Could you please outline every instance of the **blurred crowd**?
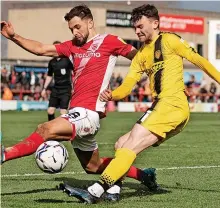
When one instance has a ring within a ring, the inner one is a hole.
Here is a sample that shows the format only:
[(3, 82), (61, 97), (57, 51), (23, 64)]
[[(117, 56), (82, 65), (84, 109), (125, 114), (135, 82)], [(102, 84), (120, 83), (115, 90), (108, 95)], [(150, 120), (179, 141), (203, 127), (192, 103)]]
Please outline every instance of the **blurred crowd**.
[(1, 98), (4, 100), (17, 100), (34, 101), (32, 100), (39, 101), (43, 101), (43, 100), (47, 101), (49, 97), (51, 90), (50, 92), (51, 85), (49, 86), (47, 96), (45, 97), (41, 97), (41, 93), (46, 77), (47, 73), (35, 73), (34, 71), (26, 72), (25, 71), (21, 72), (15, 72), (13, 69), (10, 73), (10, 71), (3, 68), (1, 71)]
[[(1, 71), (1, 98), (4, 100), (14, 100), (37, 101), (48, 101), (51, 91), (52, 86), (53, 88), (53, 83), (50, 84), (47, 90), (47, 97), (41, 97), (41, 93), (47, 74), (45, 73), (35, 73), (34, 71), (26, 72), (15, 72), (14, 70), (10, 71), (4, 68)], [(206, 80), (204, 80), (200, 83), (197, 83), (194, 75), (191, 75), (189, 81), (185, 83), (186, 89), (191, 96), (188, 98), (190, 102), (198, 103), (199, 102), (219, 102), (220, 96), (217, 95), (217, 87), (215, 83), (207, 84)], [(130, 102), (151, 102), (152, 98), (150, 89), (149, 85), (149, 81), (147, 77), (143, 77), (139, 83), (134, 87), (131, 94), (124, 100)], [(110, 88), (113, 90), (120, 86), (123, 81), (121, 74), (117, 74), (113, 73), (110, 82)]]
[[(207, 84), (207, 80), (202, 80), (202, 82), (200, 83), (196, 82), (195, 77), (194, 75), (191, 75), (189, 81), (185, 83), (185, 87), (187, 92), (189, 96), (188, 97), (189, 102), (199, 103), (204, 102), (212, 103), (213, 102), (219, 102), (220, 96), (220, 95), (217, 95), (217, 87), (215, 83), (213, 81), (211, 84)], [(151, 92), (149, 84), (149, 80), (147, 77), (143, 77), (133, 89), (131, 93), (125, 100), (125, 101), (132, 102), (152, 102), (152, 99)], [(115, 89), (116, 88), (122, 83), (123, 79), (119, 73), (117, 76), (113, 73), (110, 84), (111, 89)]]

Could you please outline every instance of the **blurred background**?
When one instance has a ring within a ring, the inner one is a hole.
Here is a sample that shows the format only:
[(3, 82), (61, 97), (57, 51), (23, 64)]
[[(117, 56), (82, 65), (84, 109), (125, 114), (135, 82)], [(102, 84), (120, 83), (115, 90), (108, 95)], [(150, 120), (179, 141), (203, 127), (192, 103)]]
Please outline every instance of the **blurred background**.
[[(1, 110), (30, 110), (47, 109), (48, 101), (53, 82), (47, 90), (47, 97), (42, 98), (40, 94), (42, 90), (46, 75), (49, 58), (45, 57), (40, 57), (30, 54), (3, 37), (1, 39)], [(191, 46), (195, 48), (199, 54), (206, 58), (220, 71), (220, 2), (183, 2), (179, 1), (159, 2), (150, 1), (146, 3), (154, 4), (159, 9), (161, 23), (160, 26), (161, 31), (168, 31), (176, 33), (189, 42)], [(1, 4), (1, 20), (11, 21), (14, 26), (15, 31), (23, 37), (50, 44), (57, 40), (62, 41), (72, 39), (72, 35), (68, 28), (67, 24), (63, 17), (73, 7), (83, 2), (60, 1), (53, 2), (29, 1), (3, 1)], [(88, 5), (92, 11), (94, 18), (97, 32), (114, 34), (119, 36), (127, 42), (137, 48), (141, 46), (132, 28), (130, 20), (130, 13), (133, 8), (141, 5), (147, 2), (131, 1), (125, 1), (121, 2), (117, 1), (101, 1), (93, 2), (89, 1), (84, 3)], [(220, 111), (220, 86), (203, 72), (192, 64), (184, 60), (184, 79), (185, 85), (191, 95), (189, 98), (190, 106), (192, 112), (216, 112)], [(115, 111), (115, 110), (128, 112), (139, 111), (145, 111), (150, 105), (152, 100), (148, 77), (144, 77), (133, 90), (131, 95), (121, 102), (109, 102), (108, 111)], [(129, 68), (130, 62), (126, 59), (119, 57), (110, 84), (112, 90), (121, 84)]]

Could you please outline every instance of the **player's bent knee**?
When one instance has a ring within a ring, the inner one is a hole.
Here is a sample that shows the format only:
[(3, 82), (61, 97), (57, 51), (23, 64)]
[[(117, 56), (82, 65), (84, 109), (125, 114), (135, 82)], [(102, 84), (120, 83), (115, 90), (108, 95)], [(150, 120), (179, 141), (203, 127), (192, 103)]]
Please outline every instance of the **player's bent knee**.
[(45, 141), (51, 139), (53, 134), (52, 134), (49, 122), (45, 122), (45, 123), (38, 125), (37, 129), (36, 130), (37, 133), (42, 136), (45, 140)]

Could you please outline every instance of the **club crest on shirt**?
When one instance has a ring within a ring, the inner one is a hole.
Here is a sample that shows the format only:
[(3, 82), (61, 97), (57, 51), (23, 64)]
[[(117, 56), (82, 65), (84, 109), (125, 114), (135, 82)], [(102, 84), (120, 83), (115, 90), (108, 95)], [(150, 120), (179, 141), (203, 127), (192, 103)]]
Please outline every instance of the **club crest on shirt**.
[(91, 51), (96, 51), (98, 47), (98, 44), (92, 44), (90, 48)]
[(161, 51), (160, 50), (156, 50), (158, 51), (155, 51), (155, 58), (158, 59), (159, 59), (161, 55)]
[(65, 69), (61, 69), (61, 74), (64, 75), (66, 74), (66, 69), (64, 68)]

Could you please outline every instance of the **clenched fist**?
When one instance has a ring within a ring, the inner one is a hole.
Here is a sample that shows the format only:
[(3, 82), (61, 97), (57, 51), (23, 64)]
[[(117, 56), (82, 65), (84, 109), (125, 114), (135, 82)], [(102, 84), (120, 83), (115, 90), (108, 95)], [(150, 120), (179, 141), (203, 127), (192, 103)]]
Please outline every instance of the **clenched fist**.
[(112, 91), (109, 89), (107, 89), (103, 91), (100, 95), (100, 101), (105, 102), (112, 100)]
[(13, 38), (15, 34), (14, 29), (11, 23), (10, 22), (2, 21), (1, 22), (1, 34), (8, 39), (12, 39)]

